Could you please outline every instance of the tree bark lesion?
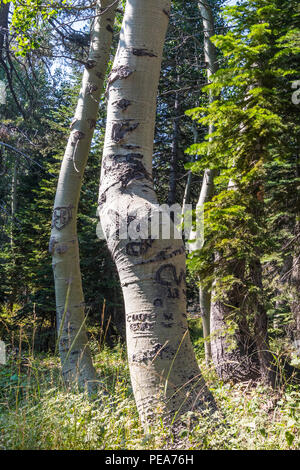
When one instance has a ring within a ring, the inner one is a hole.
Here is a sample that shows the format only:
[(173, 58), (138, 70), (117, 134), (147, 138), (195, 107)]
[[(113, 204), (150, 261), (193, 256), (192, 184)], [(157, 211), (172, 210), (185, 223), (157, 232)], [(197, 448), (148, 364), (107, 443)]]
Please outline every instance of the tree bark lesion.
[(139, 123), (130, 124), (130, 120), (124, 120), (126, 121), (117, 122), (113, 123), (112, 128), (111, 137), (114, 142), (118, 143), (122, 141), (124, 139), (125, 135), (129, 133), (134, 131), (139, 125)]
[(157, 57), (157, 55), (150, 51), (146, 49), (140, 48), (132, 48), (131, 51), (133, 55), (140, 56)]

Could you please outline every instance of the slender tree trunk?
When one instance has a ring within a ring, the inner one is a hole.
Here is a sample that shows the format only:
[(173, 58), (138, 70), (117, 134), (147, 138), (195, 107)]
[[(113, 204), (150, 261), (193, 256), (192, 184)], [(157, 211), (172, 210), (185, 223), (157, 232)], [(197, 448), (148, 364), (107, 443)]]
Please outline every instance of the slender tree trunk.
[[(182, 216), (184, 216), (186, 208), (186, 205), (189, 204), (190, 196), (192, 181), (192, 171), (189, 171), (185, 187), (184, 198), (183, 196), (182, 212)], [(198, 141), (198, 133), (196, 125), (193, 122), (192, 128), (194, 136), (194, 143), (197, 143)]]
[[(293, 330), (292, 335), (295, 348), (298, 356), (300, 357), (300, 212), (299, 195), (299, 191), (297, 191), (298, 196), (296, 200), (296, 215), (294, 235), (295, 237), (295, 241), (293, 257), (293, 262), (290, 281), (291, 283), (291, 297), (292, 297), (290, 306), (294, 321)], [(300, 176), (299, 155), (296, 168), (296, 177), (299, 178)], [(295, 187), (299, 190), (299, 185)], [(298, 142), (298, 149), (299, 147), (299, 140)]]
[[(214, 20), (212, 11), (208, 1), (200, 1), (198, 4), (202, 19), (204, 34), (204, 52), (207, 69), (207, 79), (209, 83), (211, 75), (215, 73), (218, 69), (216, 49), (210, 39), (214, 34)], [(206, 340), (210, 337), (210, 317), (211, 295), (211, 289), (208, 287), (200, 287), (199, 292), (199, 300), (203, 329), (203, 336), (205, 340), (205, 355), (206, 361), (208, 364), (212, 357), (210, 341)], [(196, 211), (202, 211), (205, 203), (210, 201), (213, 195), (214, 189), (214, 178), (216, 174), (215, 170), (207, 169), (204, 173), (202, 186), (196, 209)], [(201, 240), (197, 240), (193, 245), (192, 249), (197, 250), (202, 248)], [(209, 125), (209, 136), (214, 132), (214, 127)], [(208, 100), (212, 102), (214, 98), (211, 93)], [(194, 240), (194, 236), (191, 232), (191, 239)]]
[[(227, 271), (237, 278), (237, 282), (225, 293), (219, 294), (216, 288), (216, 280), (213, 287), (211, 310), (211, 343), (212, 359), (218, 375), (222, 380), (227, 381), (240, 382), (258, 378), (259, 374), (259, 365), (256, 350), (256, 343), (251, 335), (245, 315), (245, 291), (243, 287), (244, 279), (245, 265), (244, 261), (237, 261), (226, 267)], [(221, 254), (217, 254), (220, 263)]]
[(272, 387), (275, 385), (276, 376), (273, 362), (274, 360), (270, 350), (268, 338), (268, 320), (265, 306), (263, 300), (262, 268), (261, 263), (259, 258), (250, 261), (250, 274), (253, 285), (258, 288), (258, 292), (255, 292), (251, 303), (251, 307), (254, 312), (254, 331), (258, 357), (259, 359), (261, 379), (262, 379), (264, 383)]
[(103, 0), (97, 3), (96, 11), (99, 16), (94, 19), (91, 31), (91, 41), (89, 57), (86, 63), (82, 81), (82, 85), (74, 118), (71, 127), (71, 132), (65, 152), (61, 167), (55, 200), (49, 250), (52, 254), (52, 258), (55, 286), (59, 348), (64, 379), (70, 383), (78, 382), (80, 385), (85, 384), (92, 387), (95, 379), (95, 372), (92, 362), (84, 321), (84, 300), (80, 267), (77, 233), (77, 212), (81, 185), (97, 118), (98, 109), (105, 73), (108, 65), (116, 6), (109, 0)]
[(298, 355), (300, 356), (300, 222), (299, 218), (296, 222), (295, 233), (295, 246), (293, 260), (293, 264), (291, 274), (291, 297), (292, 297), (290, 305), (293, 316), (293, 325), (292, 335), (294, 346), (296, 350)]
[[(178, 92), (175, 96), (174, 110), (173, 133), (171, 153), (170, 170), (169, 184), (168, 203), (171, 207), (176, 201), (176, 196), (177, 180), (176, 182), (177, 175), (178, 153), (178, 135), (179, 131), (178, 118), (179, 103), (178, 98)], [(179, 81), (179, 75), (177, 75), (177, 85)]]
[(0, 7), (0, 58), (2, 58), (4, 46), (5, 38), (7, 36), (8, 28), (8, 23), (9, 3), (5, 3), (7, 4), (1, 4)]
[(141, 224), (143, 215), (148, 222), (149, 212), (157, 214), (157, 200), (152, 181), (152, 159), (157, 91), (164, 39), (167, 27), (170, 8), (170, 0), (127, 0), (118, 51), (108, 85), (109, 92), (107, 122), (99, 198), (99, 214), (108, 245), (117, 267), (125, 300), (127, 346), (131, 378), (135, 398), (142, 422), (146, 427), (158, 412), (168, 423), (188, 410), (198, 409), (211, 404), (212, 398), (203, 381), (194, 353), (187, 328), (185, 284), (185, 252), (182, 239), (145, 237), (121, 239), (121, 227), (130, 228), (132, 223)]
[(15, 216), (17, 208), (17, 194), (18, 174), (17, 159), (15, 158), (13, 165), (12, 181), (11, 190), (11, 221), (10, 242), (11, 248), (13, 251), (14, 245), (14, 230)]

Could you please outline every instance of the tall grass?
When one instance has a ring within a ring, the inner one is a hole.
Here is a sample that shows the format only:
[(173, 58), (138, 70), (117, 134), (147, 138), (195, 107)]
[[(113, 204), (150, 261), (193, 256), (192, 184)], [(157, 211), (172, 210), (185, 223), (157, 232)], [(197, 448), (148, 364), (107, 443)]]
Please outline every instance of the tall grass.
[(22, 352), (25, 332), (20, 328), (18, 340), (19, 347), (15, 354), (10, 354), (7, 364), (0, 367), (0, 449), (115, 449), (155, 449), (172, 448), (197, 450), (208, 449), (275, 449), (279, 450), (300, 448), (300, 399), (299, 388), (286, 383), (284, 389), (274, 392), (260, 385), (246, 384), (233, 385), (220, 383), (211, 367), (207, 369), (203, 356), (203, 345), (198, 343), (196, 349), (206, 381), (215, 398), (221, 413), (212, 421), (210, 415), (197, 416), (199, 422), (195, 426), (194, 413), (190, 412), (185, 417), (186, 426), (181, 432), (180, 438), (174, 441), (168, 431), (160, 422), (146, 434), (142, 430), (134, 400), (129, 375), (125, 347), (120, 344), (110, 350), (102, 343), (101, 348), (95, 343), (93, 347), (95, 365), (101, 386), (97, 394), (90, 396), (86, 393), (75, 389), (67, 389), (62, 381), (58, 357), (50, 354), (33, 354), (33, 348), (27, 348), (26, 352)]

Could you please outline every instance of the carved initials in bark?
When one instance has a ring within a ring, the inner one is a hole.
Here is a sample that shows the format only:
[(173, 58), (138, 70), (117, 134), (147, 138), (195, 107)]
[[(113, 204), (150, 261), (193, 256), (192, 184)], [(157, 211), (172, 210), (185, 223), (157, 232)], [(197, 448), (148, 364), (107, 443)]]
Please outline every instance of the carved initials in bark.
[(185, 277), (184, 271), (182, 269), (179, 276), (177, 277), (176, 267), (171, 264), (167, 264), (160, 267), (155, 276), (155, 280), (162, 285), (169, 287), (172, 286), (172, 282), (174, 282), (178, 285), (180, 285), (182, 281)]
[(180, 296), (179, 291), (177, 288), (172, 288), (168, 287), (168, 292), (167, 297), (169, 298), (173, 298), (173, 299), (177, 298), (177, 300)]
[[(52, 227), (54, 227), (58, 230), (61, 230), (68, 225), (72, 218), (72, 206), (68, 207), (59, 207), (55, 208), (53, 214)], [(53, 246), (52, 244), (52, 248), (53, 250)]]
[(163, 302), (162, 299), (161, 299), (158, 298), (154, 300), (153, 305), (156, 307), (161, 307), (163, 306)]
[(146, 253), (155, 241), (152, 239), (146, 239), (148, 240), (144, 240), (135, 242), (129, 242), (126, 246), (126, 253), (130, 256), (140, 256)]
[(151, 331), (156, 323), (157, 322), (136, 322), (138, 323), (134, 323), (130, 324), (130, 329), (135, 332), (140, 331), (142, 332), (147, 331)]

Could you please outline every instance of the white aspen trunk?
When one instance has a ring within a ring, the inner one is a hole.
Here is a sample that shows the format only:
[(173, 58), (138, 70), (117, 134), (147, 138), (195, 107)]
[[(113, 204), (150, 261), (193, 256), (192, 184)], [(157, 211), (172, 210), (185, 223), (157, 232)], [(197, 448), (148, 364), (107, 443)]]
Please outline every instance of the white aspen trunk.
[(74, 118), (71, 125), (72, 130), (66, 148), (59, 176), (54, 206), (51, 235), (49, 249), (52, 254), (52, 261), (55, 284), (58, 338), (63, 377), (67, 383), (76, 383), (87, 386), (92, 389), (96, 377), (89, 348), (85, 325), (84, 300), (80, 268), (79, 249), (77, 235), (77, 214), (81, 185), (95, 127), (104, 78), (107, 69), (112, 38), (115, 11), (117, 7), (116, 3), (112, 5), (111, 0), (102, 0), (97, 2), (96, 11), (97, 15), (92, 24), (89, 56), (85, 66), (80, 93)]
[[(171, 207), (176, 201), (176, 191), (177, 183), (176, 179), (177, 175), (178, 153), (179, 153), (178, 144), (178, 139), (179, 127), (178, 122), (179, 106), (178, 93), (176, 93), (174, 106), (173, 135), (171, 150), (170, 173), (169, 182), (168, 203)], [(179, 83), (179, 74), (177, 74), (177, 86)]]
[[(214, 20), (211, 8), (208, 2), (204, 0), (198, 3), (200, 12), (201, 13), (204, 32), (204, 52), (207, 69), (207, 79), (209, 83), (211, 75), (217, 71), (218, 67), (216, 50), (210, 39), (215, 34), (214, 29)], [(199, 292), (199, 300), (203, 329), (203, 335), (204, 339), (208, 338), (210, 334), (210, 317), (211, 295), (211, 289), (200, 287)], [(204, 172), (203, 181), (199, 198), (196, 208), (196, 213), (202, 211), (205, 203), (210, 201), (213, 195), (214, 187), (214, 178), (216, 174), (215, 170), (207, 169)], [(201, 249), (203, 241), (196, 238), (196, 232), (191, 230), (190, 240), (192, 240), (190, 247), (191, 251)], [(206, 361), (208, 364), (212, 357), (210, 341), (205, 341), (205, 355)], [(209, 126), (209, 136), (214, 132), (213, 126)], [(210, 103), (214, 100), (213, 96), (210, 94), (209, 99)]]
[(128, 237), (124, 239), (118, 236), (129, 224), (142, 222), (141, 213), (148, 219), (148, 210), (157, 214), (157, 200), (152, 181), (152, 160), (157, 90), (160, 72), (162, 53), (170, 8), (170, 0), (127, 0), (118, 51), (108, 85), (109, 96), (106, 134), (102, 166), (99, 201), (100, 220), (112, 255), (117, 267), (125, 300), (127, 344), (128, 355), (132, 385), (138, 410), (143, 424), (146, 428), (158, 412), (168, 424), (188, 410), (200, 410), (206, 403), (210, 405), (212, 399), (202, 379), (189, 336), (186, 315), (185, 268), (185, 250), (181, 238), (156, 239), (152, 236), (136, 239)]
[[(192, 173), (190, 170), (188, 173), (187, 181), (185, 186), (185, 190), (183, 199), (182, 210), (182, 216), (183, 218), (186, 210), (186, 206), (189, 202), (191, 189), (192, 179)], [(194, 138), (194, 143), (197, 143), (198, 139), (198, 133), (196, 125), (193, 123), (192, 127)], [(197, 160), (197, 155), (196, 158)]]
[(10, 3), (2, 4), (1, 2), (0, 9), (0, 56), (2, 59), (2, 55), (5, 41), (5, 37), (7, 36), (8, 30), (8, 18)]

